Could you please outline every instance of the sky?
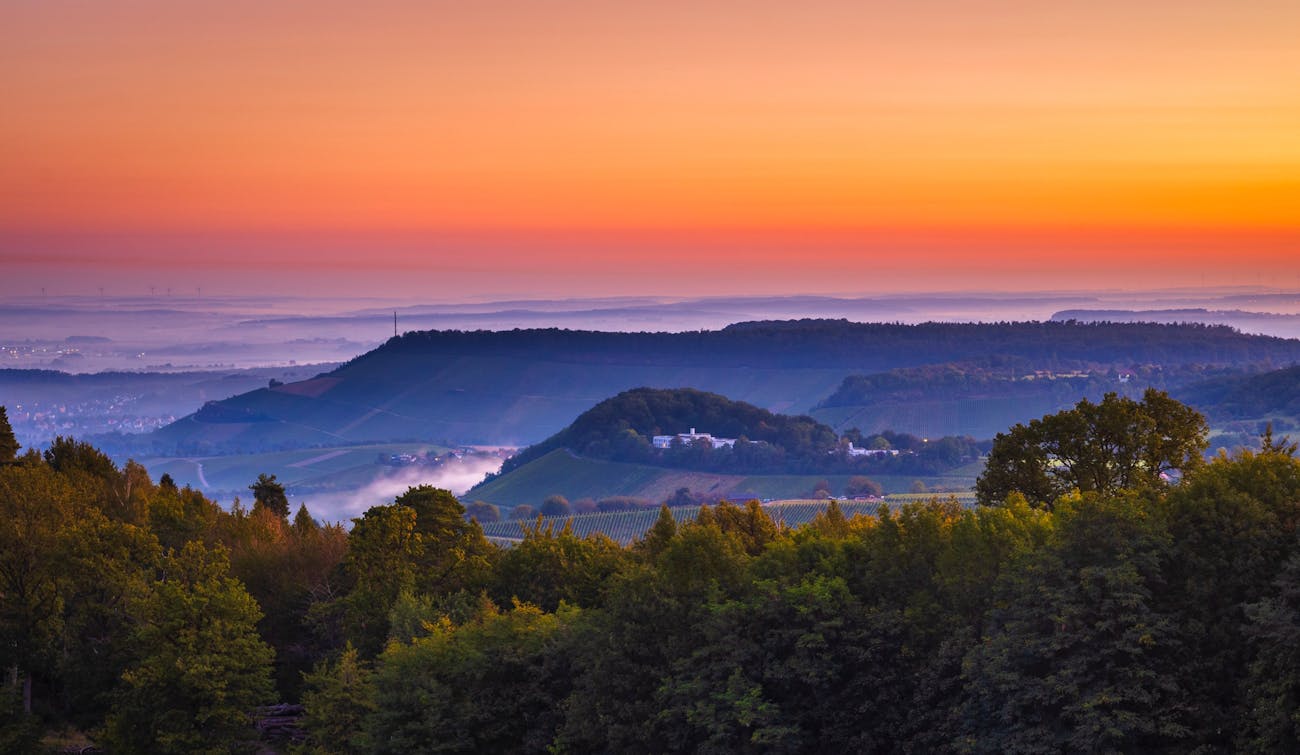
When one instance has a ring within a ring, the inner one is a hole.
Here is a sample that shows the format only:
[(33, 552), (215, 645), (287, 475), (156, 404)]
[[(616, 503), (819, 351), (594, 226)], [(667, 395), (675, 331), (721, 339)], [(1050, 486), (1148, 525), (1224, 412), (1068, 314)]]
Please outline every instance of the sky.
[(1300, 8), (1296, 0), (1017, 0), (873, 2), (528, 0), (315, 2), (126, 0), (0, 0), (0, 294), (141, 292), (151, 285), (229, 293), (321, 292), (468, 300), (476, 297), (820, 293), (1261, 284), (1300, 289)]

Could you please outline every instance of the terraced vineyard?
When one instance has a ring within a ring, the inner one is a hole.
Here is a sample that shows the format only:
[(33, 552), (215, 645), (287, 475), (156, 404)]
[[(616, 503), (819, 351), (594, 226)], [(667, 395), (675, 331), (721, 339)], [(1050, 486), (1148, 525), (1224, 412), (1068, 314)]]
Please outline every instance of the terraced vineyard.
[[(658, 508), (648, 508), (634, 511), (595, 513), (542, 518), (542, 523), (560, 529), (570, 519), (575, 534), (581, 537), (601, 533), (624, 545), (644, 535), (659, 517)], [(792, 528), (804, 525), (826, 509), (828, 502), (817, 500), (786, 500), (762, 504), (764, 509), (774, 521)], [(502, 521), (483, 525), (484, 534), (499, 544), (507, 545), (522, 539), (524, 526), (536, 523), (535, 519), (528, 521)], [(863, 515), (871, 516), (877, 513), (883, 501), (843, 501), (837, 502), (845, 516)], [(701, 509), (697, 505), (671, 508), (675, 520), (680, 524), (693, 520)]]

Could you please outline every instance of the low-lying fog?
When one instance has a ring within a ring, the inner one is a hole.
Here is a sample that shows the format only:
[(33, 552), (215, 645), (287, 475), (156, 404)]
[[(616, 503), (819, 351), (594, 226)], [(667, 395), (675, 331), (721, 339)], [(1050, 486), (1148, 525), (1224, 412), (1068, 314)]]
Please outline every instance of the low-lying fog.
[(422, 467), (409, 467), (376, 480), (358, 490), (324, 494), (312, 494), (289, 497), (295, 511), (299, 503), (305, 503), (313, 516), (319, 520), (329, 522), (342, 522), (349, 527), (351, 519), (359, 516), (370, 507), (390, 503), (410, 487), (425, 485), (448, 489), (459, 497), (482, 480), (487, 474), (497, 472), (501, 466), (502, 460), (469, 455), (461, 463), (434, 468)]

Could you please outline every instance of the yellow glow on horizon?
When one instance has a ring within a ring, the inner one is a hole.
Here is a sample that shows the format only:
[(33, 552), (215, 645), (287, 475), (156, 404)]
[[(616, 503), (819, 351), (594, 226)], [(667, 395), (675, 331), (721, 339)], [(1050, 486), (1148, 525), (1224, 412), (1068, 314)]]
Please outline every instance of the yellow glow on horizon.
[[(631, 8), (593, 1), (446, 3), (168, 3), (145, 0), (104, 3), (51, 0), (0, 9), (0, 231), (229, 232), (506, 232), (536, 230), (625, 233), (633, 249), (638, 232), (679, 232), (718, 242), (729, 231), (741, 242), (766, 229), (807, 235), (848, 234), (853, 244), (809, 247), (832, 260), (849, 248), (896, 232), (935, 234), (958, 248), (957, 234), (968, 234), (972, 253), (988, 254), (998, 238), (1031, 232), (1040, 244), (1065, 243), (1081, 232), (1216, 233), (1294, 238), (1300, 220), (1300, 4), (1270, 0), (1245, 5), (1222, 0), (1072, 3), (822, 3), (806, 8), (773, 2), (668, 2)], [(399, 265), (403, 251), (376, 253)], [(1257, 249), (1268, 260), (1277, 241)]]

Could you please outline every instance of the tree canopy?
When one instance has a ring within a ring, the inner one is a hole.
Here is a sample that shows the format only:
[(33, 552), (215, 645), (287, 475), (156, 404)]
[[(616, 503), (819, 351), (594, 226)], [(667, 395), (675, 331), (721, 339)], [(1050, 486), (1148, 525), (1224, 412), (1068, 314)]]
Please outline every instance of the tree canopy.
[(1049, 507), (1060, 497), (1072, 490), (1110, 494), (1127, 489), (1160, 487), (1170, 472), (1183, 473), (1199, 464), (1207, 446), (1205, 418), (1158, 390), (1148, 389), (1140, 402), (1108, 393), (1099, 404), (1082, 399), (1074, 408), (1017, 426), (995, 437), (983, 474), (976, 482), (977, 499), (985, 505), (1001, 503), (1012, 493), (1021, 493), (1034, 505)]
[[(37, 725), (77, 727), (99, 745), (125, 752), (240, 751), (258, 747), (249, 713), (277, 699), (305, 704), (303, 752), (1147, 752), (1291, 751), (1300, 740), (1295, 711), (1300, 692), (1300, 467), (1291, 442), (1266, 438), (1263, 449), (1182, 466), (1182, 479), (1167, 485), (1143, 477), (1056, 496), (1048, 507), (1016, 491), (989, 507), (932, 499), (850, 518), (833, 502), (808, 526), (789, 528), (756, 502), (701, 507), (693, 520), (665, 508), (643, 540), (628, 547), (546, 523), (526, 524), (510, 547), (492, 546), (451, 493), (423, 485), (369, 509), (346, 530), (316, 522), (304, 508), (290, 522), (265, 507), (221, 509), (194, 490), (152, 484), (137, 465), (105, 465), (90, 446), (64, 441), (48, 459), (32, 452), (0, 468), (0, 661), (8, 673), (0, 689), (0, 748), (32, 749)], [(1155, 395), (1145, 411), (1179, 413)]]

